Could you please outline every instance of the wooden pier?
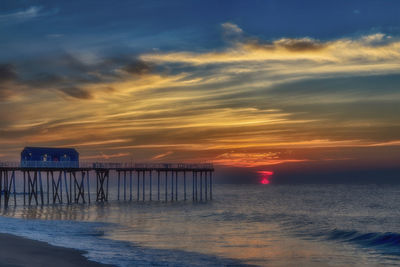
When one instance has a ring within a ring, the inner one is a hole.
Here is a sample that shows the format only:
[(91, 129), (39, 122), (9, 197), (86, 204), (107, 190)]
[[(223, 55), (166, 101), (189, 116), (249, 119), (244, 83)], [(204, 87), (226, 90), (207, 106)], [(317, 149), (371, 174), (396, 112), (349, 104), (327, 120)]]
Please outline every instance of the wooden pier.
[[(36, 166), (32, 165), (23, 167), (16, 163), (0, 163), (0, 205), (7, 207), (11, 204), (17, 205), (17, 195), (23, 194), (23, 205), (65, 204), (101, 202), (110, 201), (110, 189), (116, 190), (116, 201), (155, 201), (170, 202), (190, 199), (195, 202), (212, 200), (213, 178), (214, 169), (212, 164), (137, 164), (115, 163), (99, 163), (81, 164), (77, 167), (66, 167), (52, 163), (47, 165), (42, 162)], [(95, 195), (92, 186), (90, 177), (95, 177)], [(112, 181), (117, 184), (115, 189), (110, 187), (110, 179), (117, 179)], [(191, 191), (186, 187), (191, 184)]]

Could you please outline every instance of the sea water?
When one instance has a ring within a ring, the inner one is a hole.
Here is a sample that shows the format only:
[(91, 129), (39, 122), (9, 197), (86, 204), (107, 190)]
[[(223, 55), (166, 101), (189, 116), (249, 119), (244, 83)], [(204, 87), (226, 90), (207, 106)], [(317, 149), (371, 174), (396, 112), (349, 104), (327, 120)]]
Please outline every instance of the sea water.
[[(29, 206), (17, 205), (16, 209), (12, 205), (7, 209), (2, 208), (0, 220), (0, 232), (9, 233), (47, 242), (54, 245), (75, 248), (87, 251), (86, 256), (91, 260), (123, 266), (218, 266), (237, 265), (278, 266), (400, 266), (400, 185), (228, 185), (216, 184), (214, 188), (213, 200), (201, 203), (193, 203), (188, 192), (189, 200), (167, 203), (155, 201), (112, 201), (102, 204), (90, 204)], [(180, 187), (180, 199), (183, 192)]]

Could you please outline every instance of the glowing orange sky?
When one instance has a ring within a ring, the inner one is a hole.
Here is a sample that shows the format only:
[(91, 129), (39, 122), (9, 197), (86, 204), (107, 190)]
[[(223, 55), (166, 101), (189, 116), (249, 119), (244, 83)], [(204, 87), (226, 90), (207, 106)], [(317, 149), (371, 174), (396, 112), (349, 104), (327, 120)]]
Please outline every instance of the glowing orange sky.
[[(106, 59), (95, 53), (80, 56), (69, 54), (72, 59), (87, 67), (100, 81), (75, 84), (77, 89), (66, 92), (64, 88), (53, 90), (54, 85), (40, 85), (11, 78), (2, 80), (2, 86), (10, 93), (0, 99), (0, 160), (17, 160), (20, 150), (25, 146), (60, 146), (75, 147), (80, 151), (82, 160), (139, 161), (211, 161), (218, 165), (242, 167), (272, 166), (287, 163), (354, 160), (371, 160), (371, 155), (379, 159), (375, 147), (389, 147), (391, 158), (399, 155), (400, 135), (398, 75), (400, 71), (400, 40), (381, 33), (324, 41), (309, 38), (265, 40), (246, 35), (239, 25), (225, 23), (220, 27), (227, 33), (240, 35), (226, 44), (224, 49), (216, 51), (157, 51), (131, 56), (135, 71), (119, 65), (110, 67), (114, 77), (109, 78), (102, 72)], [(18, 70), (4, 64), (3, 69), (18, 76)], [(63, 61), (58, 58), (45, 59), (58, 67)], [(333, 153), (332, 148), (342, 151)]]

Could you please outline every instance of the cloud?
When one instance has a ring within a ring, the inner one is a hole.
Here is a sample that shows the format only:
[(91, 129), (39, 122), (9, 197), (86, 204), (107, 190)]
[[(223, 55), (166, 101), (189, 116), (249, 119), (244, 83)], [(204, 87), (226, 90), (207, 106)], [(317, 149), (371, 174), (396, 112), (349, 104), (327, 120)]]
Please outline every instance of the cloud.
[(67, 87), (65, 88), (60, 88), (60, 91), (64, 93), (68, 96), (75, 98), (82, 99), (88, 99), (92, 98), (92, 97), (91, 93), (81, 88), (75, 87)]
[(0, 101), (3, 101), (11, 98), (16, 93), (13, 87), (14, 83), (17, 78), (17, 73), (15, 69), (15, 66), (11, 64), (0, 64)]
[(169, 155), (173, 154), (173, 152), (171, 151), (167, 151), (169, 152), (162, 153), (155, 156), (150, 159), (152, 160), (156, 160), (164, 158), (168, 156)]
[[(400, 68), (400, 43), (397, 38), (379, 34), (331, 40), (317, 40), (309, 37), (268, 40), (246, 36), (244, 32), (228, 24), (227, 30), (238, 33), (242, 37), (227, 42), (225, 47), (218, 50), (160, 52), (156, 51), (139, 55), (125, 54), (109, 57), (99, 54), (89, 56), (75, 52), (51, 54), (2, 66), (0, 76), (7, 85), (7, 94), (14, 91), (14, 97), (8, 97), (0, 106), (0, 143), (6, 146), (4, 151), (17, 151), (21, 144), (76, 146), (87, 159), (122, 157), (117, 160), (155, 160), (194, 161), (211, 160), (220, 165), (249, 167), (308, 161), (313, 162), (330, 158), (338, 160), (340, 153), (334, 149), (349, 149), (366, 147), (388, 149), (397, 144), (400, 128), (397, 115), (400, 111), (400, 95), (398, 91)], [(353, 154), (340, 158), (364, 158), (372, 156), (358, 150)], [(284, 150), (297, 150), (292, 155)], [(108, 152), (102, 156), (98, 150)]]
[(222, 36), (225, 41), (229, 43), (234, 43), (239, 41), (245, 38), (246, 37), (243, 30), (237, 25), (233, 23), (229, 22), (228, 22), (221, 24), (222, 32)]
[(395, 42), (399, 40), (393, 40), (393, 37), (389, 35), (381, 33), (374, 33), (376, 34), (372, 34), (364, 36), (361, 38), (364, 43), (369, 45), (376, 46), (381, 46), (385, 44), (387, 44), (393, 41)]
[(17, 74), (15, 68), (16, 67), (11, 64), (0, 64), (0, 83), (8, 81), (14, 80), (17, 78)]
[(82, 143), (69, 144), (68, 146), (71, 147), (75, 147), (90, 146), (94, 146), (111, 144), (122, 143), (131, 141), (131, 139), (110, 139), (112, 140), (108, 140), (90, 141)]
[(109, 159), (125, 157), (131, 155), (128, 153), (122, 153), (106, 154), (102, 152), (101, 151), (100, 155), (82, 156), (80, 156), (81, 159), (86, 160), (92, 160), (96, 159), (101, 160), (109, 160)]
[(43, 7), (39, 6), (32, 6), (24, 10), (22, 10), (16, 11), (4, 14), (0, 14), (0, 22), (7, 23), (18, 23), (22, 22), (43, 16), (51, 15), (56, 13), (59, 11), (55, 9), (47, 11), (44, 11)]
[(285, 163), (306, 162), (310, 160), (306, 159), (285, 159), (280, 157), (280, 153), (273, 152), (261, 153), (245, 153), (229, 152), (217, 156), (213, 161), (214, 164), (221, 165), (239, 167), (254, 168), (252, 167), (268, 166), (281, 164)]
[(5, 98), (13, 89), (18, 87), (21, 93), (29, 94), (34, 91), (41, 91), (46, 90), (52, 92), (60, 92), (73, 98), (82, 99), (91, 99), (98, 94), (108, 93), (108, 94), (117, 92), (112, 85), (113, 82), (137, 79), (141, 76), (151, 75), (153, 69), (150, 63), (144, 62), (131, 56), (110, 58), (101, 58), (90, 61), (85, 61), (76, 54), (63, 52), (59, 54), (52, 54), (38, 58), (33, 58), (13, 64), (4, 64), (0, 65), (0, 85), (5, 82), (10, 83), (7, 89), (2, 89), (2, 98)]
[(58, 74), (50, 73), (37, 73), (39, 74), (34, 74), (32, 75), (33, 77), (29, 79), (22, 80), (21, 82), (32, 87), (39, 88), (55, 88), (62, 84), (66, 81), (65, 77)]
[[(384, 59), (387, 66), (393, 68), (397, 68), (397, 65), (389, 66), (389, 62), (393, 63), (397, 62), (400, 57), (400, 41), (394, 38), (386, 38), (386, 42), (376, 45), (378, 40), (382, 40), (385, 35), (379, 34), (370, 35), (352, 39), (346, 38), (323, 42), (310, 38), (283, 38), (272, 41), (264, 41), (257, 39), (248, 39), (236, 42), (233, 46), (218, 52), (207, 52), (203, 53), (185, 52), (155, 53), (140, 55), (141, 60), (157, 63), (181, 63), (192, 64), (196, 66), (204, 64), (227, 64), (249, 62), (255, 62), (273, 64), (280, 60), (283, 63), (303, 60), (323, 64), (329, 63), (333, 66), (337, 66), (360, 67), (366, 63), (380, 65)], [(353, 68), (355, 72), (358, 69)]]
[(237, 25), (233, 23), (227, 22), (220, 25), (222, 26), (222, 27), (225, 31), (234, 33), (238, 34), (239, 33), (243, 33), (243, 30)]
[(0, 101), (4, 101), (10, 99), (14, 94), (15, 93), (11, 90), (7, 88), (5, 88), (1, 86), (0, 87)]
[(152, 70), (150, 65), (147, 63), (143, 61), (137, 60), (135, 60), (130, 62), (121, 68), (121, 69), (129, 74), (139, 74), (137, 75), (149, 73)]
[(319, 50), (325, 47), (325, 45), (319, 41), (309, 38), (291, 39), (287, 38), (283, 38), (274, 42), (274, 45), (279, 47), (280, 46), (285, 48), (291, 51), (307, 51), (311, 50), (312, 51)]

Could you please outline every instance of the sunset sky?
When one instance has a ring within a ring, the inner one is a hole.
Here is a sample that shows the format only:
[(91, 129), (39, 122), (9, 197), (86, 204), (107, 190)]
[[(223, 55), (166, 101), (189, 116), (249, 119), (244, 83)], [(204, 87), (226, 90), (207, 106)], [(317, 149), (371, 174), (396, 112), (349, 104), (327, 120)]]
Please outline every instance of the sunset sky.
[(219, 166), (253, 168), (270, 171), (301, 166), (340, 166), (392, 168), (400, 164), (400, 1), (394, 1), (115, 1), (45, 1), (2, 0), (0, 6), (0, 161), (18, 160), (23, 146), (60, 146), (77, 148), (83, 161), (190, 162), (210, 161)]

